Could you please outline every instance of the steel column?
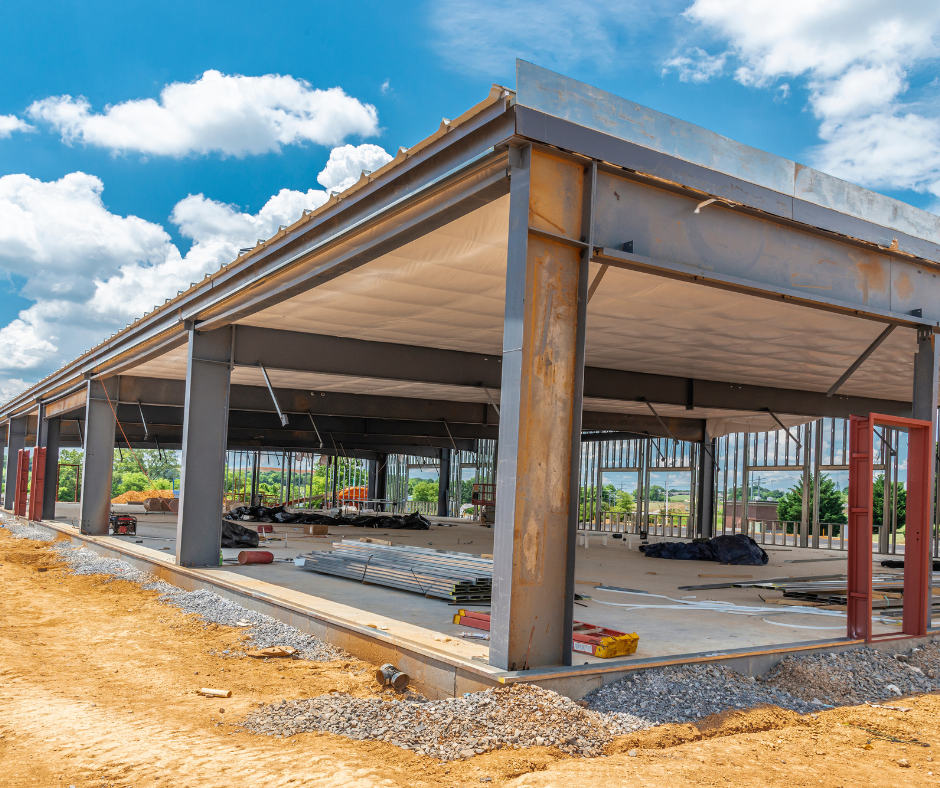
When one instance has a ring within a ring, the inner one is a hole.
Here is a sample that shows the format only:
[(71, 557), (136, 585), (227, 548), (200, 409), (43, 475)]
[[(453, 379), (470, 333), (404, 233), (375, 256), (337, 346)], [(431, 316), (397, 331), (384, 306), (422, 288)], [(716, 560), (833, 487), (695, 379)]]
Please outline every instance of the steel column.
[(696, 508), (697, 529), (699, 537), (708, 538), (714, 537), (714, 529), (716, 502), (715, 497), (717, 482), (717, 469), (716, 458), (718, 449), (717, 440), (713, 439), (700, 444), (700, 458), (698, 466), (698, 478)]
[(872, 579), (872, 474), (873, 455), (872, 419), (850, 416), (850, 443), (848, 509), (847, 579), (848, 583), (847, 616), (847, 637), (871, 641)]
[(28, 519), (34, 521), (42, 520), (42, 508), (46, 483), (46, 450), (38, 447), (32, 451), (32, 474), (30, 479), (28, 513)]
[(821, 532), (820, 519), (820, 500), (821, 470), (823, 446), (823, 420), (821, 419), (815, 423), (814, 430), (813, 471), (812, 506), (810, 514), (810, 520), (812, 527), (812, 548), (819, 548)]
[(255, 506), (260, 505), (259, 494), (260, 453), (260, 452), (255, 450), (252, 454), (252, 478), (250, 496), (250, 505)]
[(530, 146), (510, 149), (511, 179), (506, 294), (500, 412), (500, 452), (497, 478), (491, 664), (508, 670), (563, 664), (572, 638), (565, 626), (566, 601), (574, 590), (568, 587), (569, 511), (571, 500), (572, 456), (574, 411), (581, 408), (576, 396), (579, 293), (583, 181), (582, 167), (563, 159), (532, 151)]
[[(587, 310), (591, 251), (593, 247), (594, 208), (597, 178), (597, 162), (593, 161), (583, 171), (580, 240), (588, 245), (581, 252), (578, 264), (573, 384), (571, 418), (571, 434), (568, 514), (565, 577), (564, 620), (563, 625), (565, 637), (562, 647), (562, 664), (572, 665), (572, 639), (573, 625), (577, 535), (581, 517), (580, 506), (580, 470), (579, 463), (581, 450)], [(601, 507), (601, 485), (599, 481), (596, 493), (598, 513)], [(602, 471), (598, 473), (602, 483)]]
[[(811, 508), (810, 501), (811, 484), (810, 480), (811, 468), (811, 445), (810, 441), (814, 423), (804, 424), (804, 434), (802, 446), (803, 458), (802, 497), (801, 518), (799, 532), (799, 547), (809, 547), (810, 519), (810, 512)], [(794, 540), (796, 544), (796, 535)]]
[[(925, 636), (930, 626), (932, 601), (930, 548), (933, 507), (934, 465), (934, 436), (936, 424), (933, 419), (924, 419), (920, 428), (912, 424), (908, 428), (908, 483), (904, 554), (904, 599), (902, 627), (904, 633), (911, 636)], [(932, 393), (936, 397), (936, 382)], [(931, 416), (937, 412), (933, 406)], [(934, 382), (937, 376), (934, 366)]]
[(185, 409), (183, 432), (180, 504), (177, 532), (177, 566), (218, 566), (221, 537), (221, 529), (232, 347), (232, 328), (224, 328), (209, 332), (189, 331)]
[[(4, 468), (4, 452), (6, 447), (7, 437), (7, 430), (0, 424), (0, 479), (5, 479)], [(7, 462), (9, 466), (9, 461), (7, 461)], [(2, 504), (1, 500), (0, 504)]]
[(388, 496), (387, 482), (388, 478), (388, 454), (378, 454), (373, 462), (375, 469), (375, 484), (374, 499), (386, 499)]
[(15, 484), (16, 490), (13, 510), (16, 515), (21, 517), (26, 516), (29, 491), (30, 451), (26, 449), (20, 449), (17, 454), (17, 472)]
[(40, 423), (38, 438), (38, 445), (45, 449), (44, 462), (44, 472), (45, 484), (43, 490), (43, 495), (41, 513), (41, 519), (48, 520), (53, 520), (55, 516), (55, 507), (58, 489), (57, 484), (60, 441), (61, 421), (59, 417), (47, 418), (44, 413)]
[(8, 428), (8, 457), (6, 473), (6, 482), (4, 498), (4, 507), (9, 510), (13, 510), (16, 494), (18, 459), (19, 451), (25, 448), (28, 420), (28, 416), (11, 417)]
[[(912, 418), (932, 422), (931, 433), (933, 443), (937, 442), (938, 432), (938, 400), (940, 396), (938, 380), (940, 380), (940, 343), (931, 328), (918, 329), (917, 336), (918, 351), (915, 355), (912, 408)], [(931, 451), (930, 479), (934, 479), (937, 470), (935, 452)], [(934, 522), (935, 516), (934, 505), (932, 499), (929, 508), (929, 521)], [(909, 455), (911, 450), (909, 445)]]
[(437, 514), (440, 518), (449, 516), (448, 496), (451, 483), (450, 475), (451, 467), (451, 449), (440, 449), (439, 484)]
[(114, 408), (118, 399), (118, 377), (105, 380), (89, 380), (87, 388), (85, 427), (85, 445), (83, 458), (80, 527), (82, 533), (94, 535), (104, 535), (108, 534), (114, 454), (116, 418)]

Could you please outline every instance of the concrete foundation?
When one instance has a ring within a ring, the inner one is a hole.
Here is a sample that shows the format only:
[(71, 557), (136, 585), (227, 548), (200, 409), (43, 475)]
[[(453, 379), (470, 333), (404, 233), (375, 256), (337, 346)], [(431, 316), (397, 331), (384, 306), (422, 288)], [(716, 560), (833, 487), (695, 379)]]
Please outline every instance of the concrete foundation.
[[(392, 661), (411, 676), (415, 687), (432, 699), (520, 681), (534, 683), (577, 699), (632, 672), (675, 664), (716, 662), (748, 675), (761, 675), (790, 654), (840, 651), (863, 647), (864, 642), (841, 637), (839, 631), (817, 630), (825, 639), (808, 640), (812, 631), (771, 625), (751, 617), (697, 611), (628, 611), (586, 600), (576, 609), (576, 619), (622, 629), (633, 622), (642, 644), (635, 657), (618, 660), (578, 659), (578, 665), (508, 672), (490, 666), (486, 642), (461, 640), (456, 634), (464, 628), (451, 624), (457, 607), (409, 593), (306, 572), (289, 563), (193, 569), (175, 565), (175, 515), (142, 515), (139, 507), (122, 507), (141, 515), (137, 538), (82, 535), (69, 521), (78, 517), (73, 504), (59, 504), (57, 520), (33, 524), (100, 554), (124, 560), (185, 590), (206, 589), (312, 634), (376, 664)], [(591, 546), (578, 548), (578, 577), (613, 585), (634, 587), (675, 598), (696, 594), (699, 599), (724, 599), (741, 604), (761, 603), (756, 591), (732, 588), (709, 592), (678, 592), (676, 573), (684, 572), (688, 584), (722, 582), (698, 574), (748, 574), (764, 576), (833, 574), (844, 571), (844, 559), (819, 550), (779, 549), (767, 567), (723, 567), (702, 562), (674, 562), (648, 559), (624, 546), (603, 546), (598, 536)], [(482, 553), (489, 551), (493, 532), (479, 526), (465, 525), (422, 532), (368, 532), (401, 543)], [(326, 549), (337, 538), (359, 538), (361, 531), (338, 527), (327, 538), (305, 537), (288, 526), (280, 526), (264, 546), (282, 558), (315, 549)], [(901, 638), (876, 642), (873, 647), (888, 651), (907, 650), (924, 639)], [(799, 616), (801, 625), (837, 626), (844, 620), (805, 616)], [(578, 593), (600, 597), (603, 593), (581, 581)], [(788, 560), (804, 561), (803, 555), (814, 561), (783, 570)], [(239, 550), (224, 550), (225, 557), (235, 557)], [(925, 640), (937, 639), (940, 632), (934, 629)], [(619, 596), (607, 591), (605, 598)]]

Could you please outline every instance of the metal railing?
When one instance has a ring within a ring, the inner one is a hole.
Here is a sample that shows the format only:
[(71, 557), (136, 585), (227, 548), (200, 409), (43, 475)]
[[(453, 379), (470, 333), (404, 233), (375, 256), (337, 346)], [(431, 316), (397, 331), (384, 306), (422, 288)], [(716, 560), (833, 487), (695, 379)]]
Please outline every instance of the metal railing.
[(613, 533), (638, 534), (643, 530), (650, 535), (672, 538), (688, 538), (692, 535), (689, 530), (690, 522), (690, 516), (686, 514), (650, 514), (645, 516), (646, 529), (639, 527), (644, 521), (644, 517), (633, 513), (607, 511), (601, 513), (598, 519), (587, 522), (582, 522), (580, 530), (602, 533)]

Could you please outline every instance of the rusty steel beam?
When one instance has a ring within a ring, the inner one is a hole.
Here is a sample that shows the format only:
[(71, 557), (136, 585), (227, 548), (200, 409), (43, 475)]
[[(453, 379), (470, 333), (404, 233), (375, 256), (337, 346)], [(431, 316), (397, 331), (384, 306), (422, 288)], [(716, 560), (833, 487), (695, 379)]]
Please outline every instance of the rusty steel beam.
[[(563, 664), (571, 636), (565, 621), (566, 600), (574, 589), (568, 587), (569, 542), (569, 510), (571, 495), (573, 428), (577, 427), (573, 411), (578, 402), (578, 329), (579, 295), (586, 277), (582, 277), (578, 245), (547, 239), (545, 232), (579, 241), (582, 233), (583, 168), (578, 163), (536, 152), (528, 146), (510, 151), (511, 181), (506, 299), (500, 411), (500, 447), (497, 476), (491, 664), (509, 670)], [(530, 235), (530, 226), (543, 232)]]

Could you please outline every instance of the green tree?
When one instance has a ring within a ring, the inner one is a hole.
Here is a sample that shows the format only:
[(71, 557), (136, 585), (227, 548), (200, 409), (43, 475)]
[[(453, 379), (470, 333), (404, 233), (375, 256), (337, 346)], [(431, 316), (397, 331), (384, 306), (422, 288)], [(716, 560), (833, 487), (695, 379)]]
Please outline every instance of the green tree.
[[(59, 455), (58, 501), (75, 501), (80, 500), (80, 489), (76, 491), (76, 487), (83, 460), (83, 451), (74, 449), (62, 449)], [(76, 465), (79, 467), (62, 467)]]
[[(434, 502), (438, 501), (439, 485), (439, 481), (435, 479), (415, 479), (409, 481), (409, 488), (410, 496), (413, 501)], [(417, 482), (412, 486), (410, 481)]]
[(461, 504), (470, 504), (473, 496), (473, 484), (477, 482), (476, 477), (461, 481), (461, 498), (460, 500)]
[[(820, 481), (819, 522), (825, 523), (834, 523), (841, 524), (847, 522), (844, 496), (828, 474), (823, 474)], [(802, 520), (802, 483), (797, 483), (778, 502), (777, 512), (779, 520), (798, 522)], [(814, 480), (810, 478), (810, 501), (812, 501)]]
[(665, 502), (666, 498), (666, 492), (665, 488), (659, 485), (651, 485), (649, 489), (649, 501), (660, 501)]
[[(873, 525), (882, 525), (884, 504), (884, 492), (885, 483), (884, 474), (879, 474), (873, 482), (872, 496), (873, 502), (873, 509), (872, 513)], [(896, 491), (897, 501), (897, 526), (899, 530), (904, 527), (906, 520), (906, 490), (903, 483), (896, 482), (893, 485)]]
[[(112, 498), (130, 490), (169, 489), (173, 487), (173, 481), (180, 478), (179, 452), (135, 449), (133, 452), (126, 450), (115, 451), (112, 474)], [(146, 481), (149, 476), (150, 482)]]
[(618, 490), (612, 507), (612, 511), (624, 512), (629, 514), (635, 512), (636, 508), (635, 498), (630, 492), (622, 490)]

